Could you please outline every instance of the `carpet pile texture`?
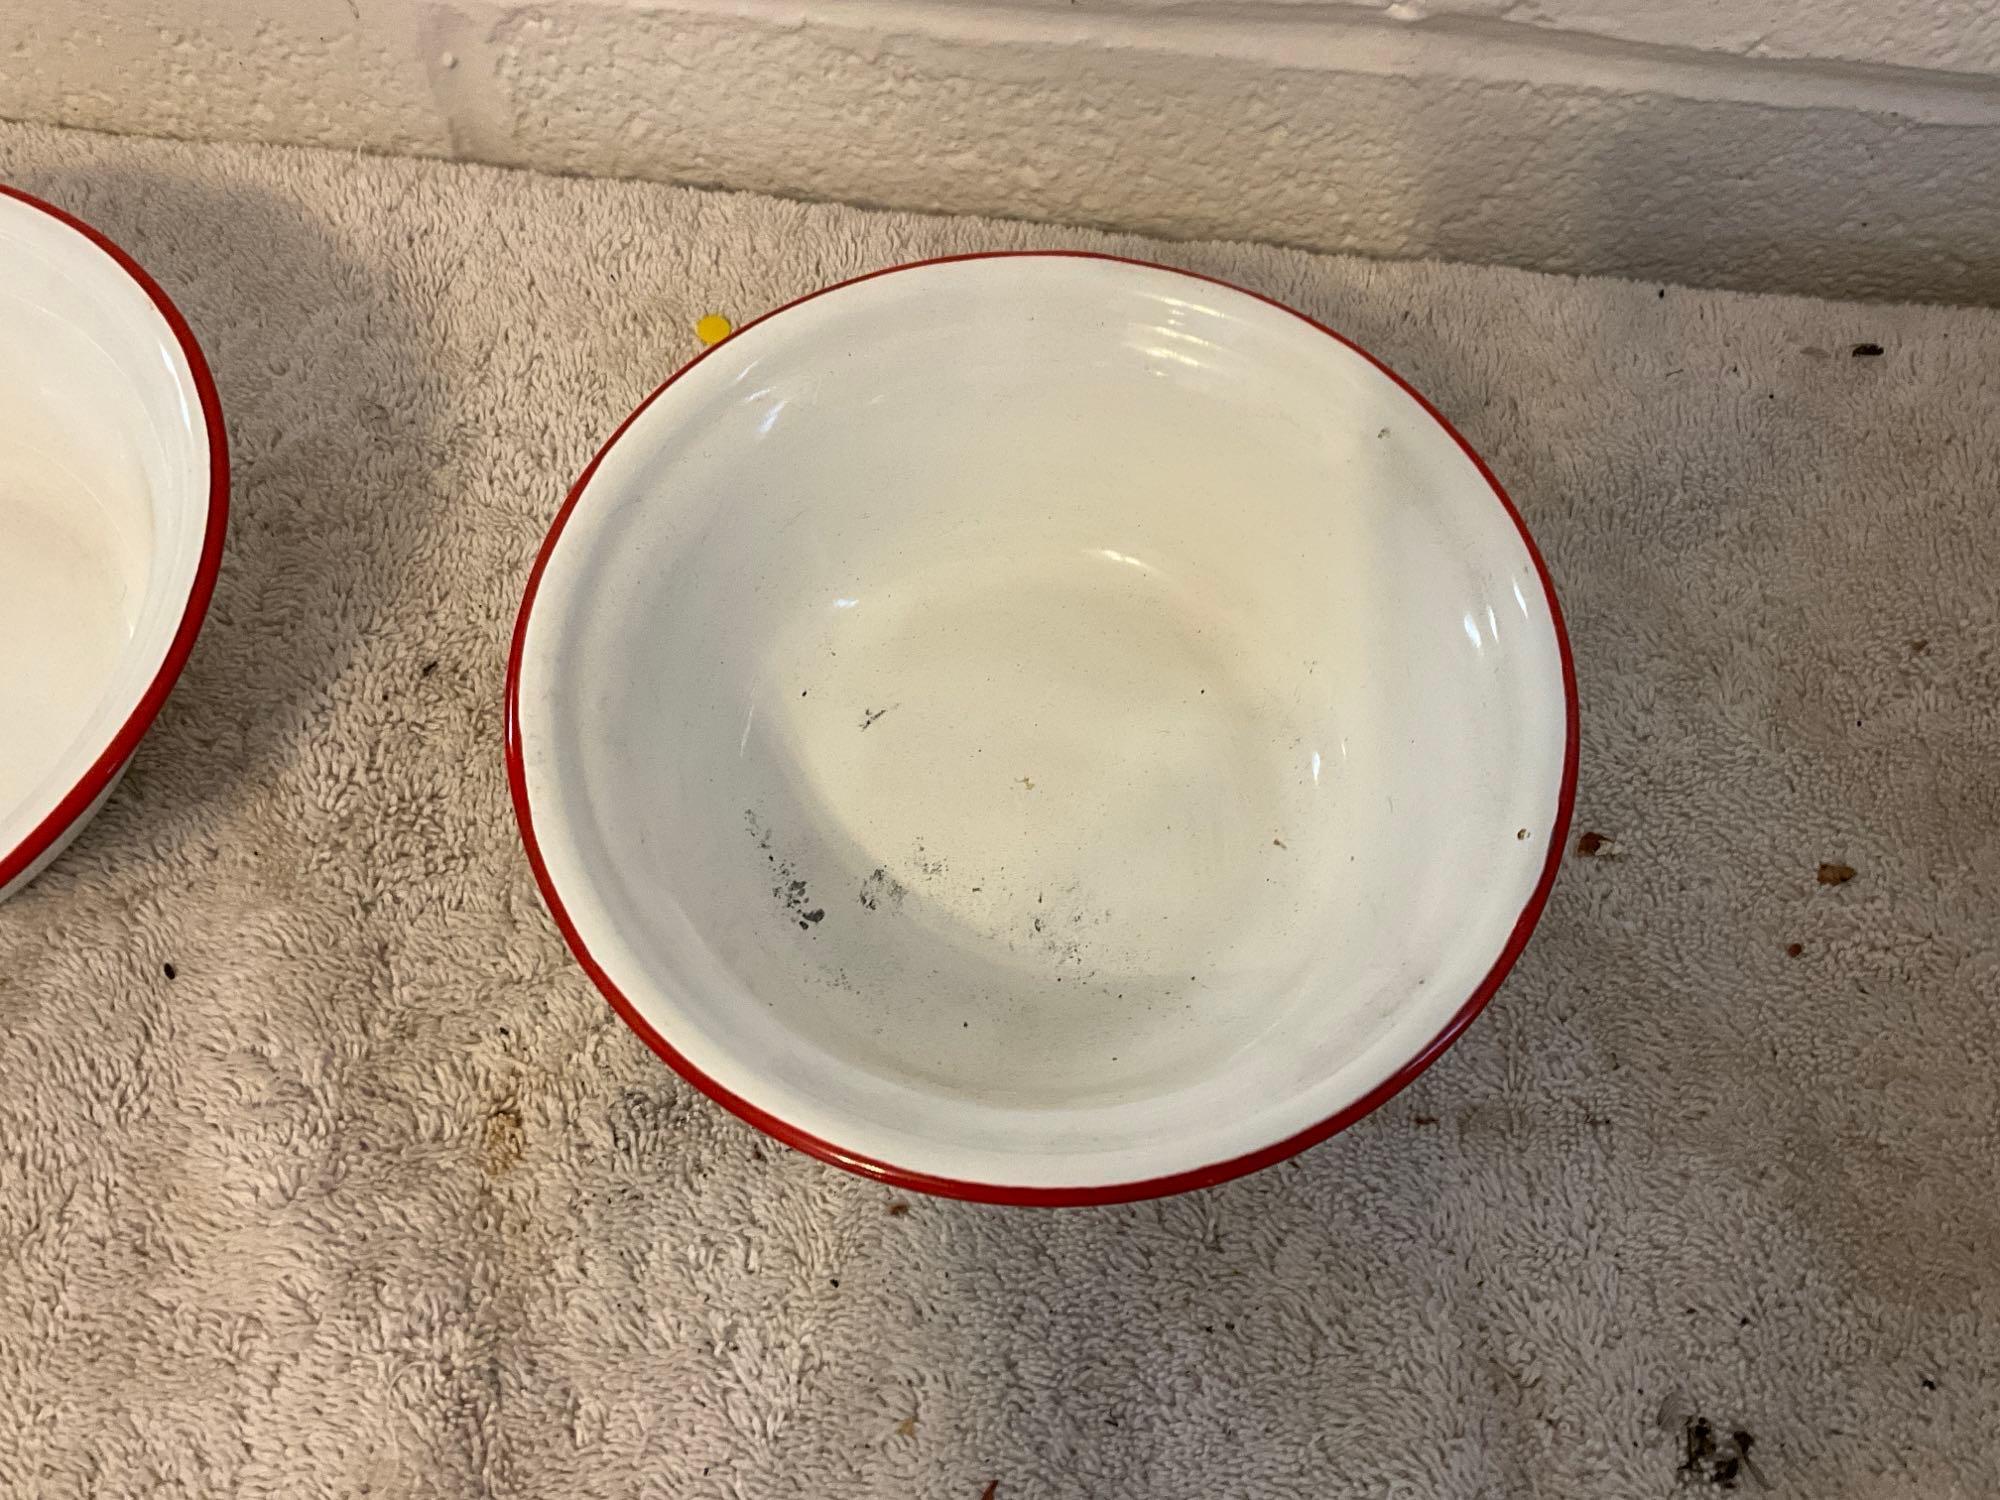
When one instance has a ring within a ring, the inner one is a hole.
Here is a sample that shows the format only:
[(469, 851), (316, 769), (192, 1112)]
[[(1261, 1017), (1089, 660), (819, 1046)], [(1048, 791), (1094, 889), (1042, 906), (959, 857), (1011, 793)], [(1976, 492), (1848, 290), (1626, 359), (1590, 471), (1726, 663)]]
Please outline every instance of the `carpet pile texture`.
[[(146, 142), (0, 126), (0, 177), (82, 215), (128, 248), (180, 303), (215, 366), (234, 452), (235, 514), (213, 611), (186, 674), (113, 800), (66, 855), (0, 914), (0, 1494), (15, 1495), (934, 1497), (1665, 1496), (1682, 1490), (1935, 1500), (2000, 1492), (2000, 313), (1778, 299), (895, 214), (322, 152)], [(836, 278), (937, 253), (1038, 244), (1113, 249), (1217, 274), (1298, 306), (1374, 349), (1427, 393), (1489, 459), (1544, 547), (1568, 612), (1582, 688), (1581, 836), (1537, 936), (1495, 1003), (1435, 1068), (1371, 1118), (1283, 1167), (1195, 1196), (1108, 1209), (1030, 1213), (911, 1198), (769, 1143), (686, 1088), (622, 1027), (564, 951), (520, 854), (499, 754), (504, 650), (527, 564), (573, 476), (629, 408), (693, 351), (701, 314), (745, 318)]]

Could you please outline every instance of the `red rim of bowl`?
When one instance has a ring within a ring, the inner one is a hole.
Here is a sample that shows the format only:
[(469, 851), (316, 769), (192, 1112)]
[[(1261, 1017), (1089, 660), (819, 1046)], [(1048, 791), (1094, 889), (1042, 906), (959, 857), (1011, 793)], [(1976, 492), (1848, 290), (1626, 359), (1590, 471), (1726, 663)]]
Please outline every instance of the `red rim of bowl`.
[(1519, 958), (1546, 904), (1565, 850), (1575, 797), (1579, 751), (1577, 687), (1569, 638), (1547, 565), (1514, 504), (1483, 459), (1431, 403), (1388, 365), (1360, 345), (1281, 302), (1217, 278), (1128, 257), (1070, 250), (961, 253), (896, 265), (837, 282), (773, 309), (746, 325), (741, 332), (808, 301), (884, 275), (960, 261), (1028, 257), (1090, 259), (1143, 267), (1218, 285), (1285, 312), (1362, 356), (1417, 402), (1470, 459), (1515, 527), (1541, 581), (1558, 647), (1565, 699), (1565, 747), (1557, 810), (1543, 870), (1494, 963), (1444, 1028), (1389, 1078), (1327, 1118), (1277, 1142), (1225, 1160), (1146, 1179), (1097, 1185), (1021, 1186), (954, 1179), (913, 1171), (854, 1152), (801, 1130), (720, 1085), (691, 1063), (649, 1024), (591, 954), (565, 907), (540, 852), (527, 790), (519, 721), (520, 676), (526, 634), (541, 577), (570, 516), (603, 459), (654, 400), (720, 346), (702, 350), (653, 391), (613, 432), (571, 487), (531, 566), (513, 635), (505, 686), (505, 758), (512, 799), (527, 856), (541, 893), (569, 949), (618, 1015), (663, 1061), (713, 1101), (773, 1138), (834, 1166), (893, 1186), (927, 1194), (1007, 1205), (1053, 1207), (1109, 1204), (1163, 1196), (1218, 1184), (1287, 1159), (1363, 1118), (1403, 1089), (1452, 1044), (1490, 999)]
[(68, 213), (25, 192), (0, 183), (0, 195), (44, 213), (82, 236), (106, 255), (140, 287), (164, 318), (188, 365), (202, 412), (209, 450), (208, 504), (202, 545), (187, 601), (163, 660), (139, 699), (108, 743), (71, 788), (17, 846), (0, 855), (0, 890), (30, 868), (106, 790), (152, 723), (185, 664), (205, 616), (219, 569), (228, 512), (228, 455), (220, 401), (206, 361), (188, 323), (166, 293), (128, 253), (96, 229)]

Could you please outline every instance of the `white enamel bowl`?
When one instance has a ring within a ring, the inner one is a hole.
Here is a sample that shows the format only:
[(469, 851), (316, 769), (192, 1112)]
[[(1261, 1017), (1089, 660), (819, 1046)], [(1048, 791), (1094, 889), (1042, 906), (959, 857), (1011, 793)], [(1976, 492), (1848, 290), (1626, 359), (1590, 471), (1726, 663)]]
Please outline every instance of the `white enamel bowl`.
[(1557, 867), (1575, 777), (1574, 691), (1557, 605), (1533, 547), (1499, 486), (1440, 416), (1374, 359), (1306, 318), (1248, 293), (1166, 269), (1090, 256), (970, 257), (895, 269), (809, 297), (745, 328), (655, 391), (590, 465), (559, 515), (528, 582), (509, 681), (509, 763), (524, 842), (568, 943), (625, 1019), (694, 1084), (773, 1135), (843, 1166), (922, 1190), (1017, 1203), (1105, 1202), (1199, 1186), (1275, 1161), (1360, 1116), (1417, 1073), (1480, 1009), (1528, 937)]
[(181, 669), (201, 622), (218, 567), (226, 515), (227, 465), (219, 406), (204, 360), (185, 322), (157, 286), (127, 255), (88, 227), (44, 203), (0, 186), (0, 900), (14, 893), (57, 854), (105, 800)]

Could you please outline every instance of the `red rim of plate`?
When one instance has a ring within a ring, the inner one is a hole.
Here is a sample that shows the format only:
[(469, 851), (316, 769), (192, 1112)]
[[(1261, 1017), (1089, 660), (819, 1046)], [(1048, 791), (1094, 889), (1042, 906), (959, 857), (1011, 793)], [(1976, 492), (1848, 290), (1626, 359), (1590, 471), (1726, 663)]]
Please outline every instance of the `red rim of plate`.
[(542, 575), (573, 511), (605, 456), (658, 397), (721, 345), (702, 350), (653, 391), (613, 432), (571, 487), (532, 564), (513, 634), (505, 687), (505, 757), (512, 799), (527, 856), (541, 893), (570, 950), (619, 1016), (665, 1063), (714, 1101), (764, 1133), (822, 1161), (892, 1186), (939, 1196), (1008, 1205), (1053, 1207), (1108, 1204), (1158, 1197), (1215, 1185), (1287, 1159), (1364, 1117), (1403, 1089), (1453, 1043), (1494, 994), (1522, 952), (1546, 904), (1563, 855), (1573, 812), (1578, 766), (1578, 698), (1572, 652), (1559, 603), (1546, 564), (1513, 502), (1483, 459), (1427, 399), (1380, 359), (1353, 341), (1283, 303), (1217, 278), (1133, 258), (1070, 250), (1027, 250), (950, 255), (892, 266), (829, 285), (771, 310), (745, 326), (745, 330), (808, 301), (878, 277), (959, 261), (1030, 257), (1092, 259), (1142, 267), (1219, 285), (1289, 314), (1362, 356), (1406, 393), (1454, 440), (1478, 470), (1518, 532), (1542, 585), (1558, 647), (1565, 698), (1565, 748), (1557, 811), (1542, 872), (1492, 967), (1443, 1029), (1387, 1080), (1325, 1119), (1279, 1141), (1228, 1159), (1152, 1178), (1099, 1185), (1023, 1186), (954, 1179), (909, 1170), (849, 1150), (800, 1129), (725, 1088), (690, 1062), (649, 1024), (591, 954), (562, 902), (539, 849), (527, 787), (520, 732), (519, 689), (526, 634)]
[(25, 192), (0, 183), (0, 194), (45, 214), (84, 237), (129, 276), (149, 298), (169, 326), (189, 367), (204, 421), (209, 451), (208, 504), (201, 550), (182, 615), (161, 664), (127, 717), (74, 785), (20, 843), (0, 856), (0, 889), (30, 868), (104, 792), (152, 723), (185, 664), (205, 616), (219, 569), (228, 512), (228, 454), (219, 396), (197, 340), (178, 308), (147, 272), (118, 245), (86, 222)]

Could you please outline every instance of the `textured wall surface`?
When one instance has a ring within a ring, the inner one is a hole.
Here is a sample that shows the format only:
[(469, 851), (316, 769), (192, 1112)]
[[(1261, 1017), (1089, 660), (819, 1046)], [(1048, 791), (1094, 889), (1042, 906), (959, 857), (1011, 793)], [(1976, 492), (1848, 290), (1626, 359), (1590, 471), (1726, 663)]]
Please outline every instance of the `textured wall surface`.
[(1193, 236), (1847, 296), (2000, 302), (2000, 10), (1948, 0), (1793, 0), (1752, 8), (1695, 0), (1423, 0), (1185, 4), (1154, 0), (554, 0), (531, 6), (476, 0), (117, 0), (84, 7), (0, 0), (0, 115), (125, 132), (333, 145), (945, 212), (967, 212)]
[[(328, 152), (135, 141), (0, 127), (0, 173), (100, 224), (153, 269), (205, 342), (229, 421), (236, 495), (213, 609), (185, 674), (105, 810), (40, 880), (0, 909), (0, 1496), (613, 1500), (1293, 1500), (1660, 1500), (1673, 1495), (1815, 1500), (1989, 1500), (2000, 1491), (2000, 757), (1999, 313), (1779, 299), (1206, 243), (1180, 245)], [(1109, 1209), (1027, 1213), (908, 1197), (785, 1151), (701, 1099), (621, 1026), (562, 947), (521, 854), (502, 773), (500, 700), (509, 629), (530, 558), (574, 474), (633, 404), (693, 351), (697, 315), (751, 315), (840, 276), (925, 255), (1038, 243), (1165, 257), (1291, 302), (1371, 346), (1423, 389), (1489, 458), (1545, 550), (1572, 628), (1582, 701), (1579, 848), (1517, 970), (1467, 1034), (1407, 1092), (1286, 1165), (1194, 1196)]]

